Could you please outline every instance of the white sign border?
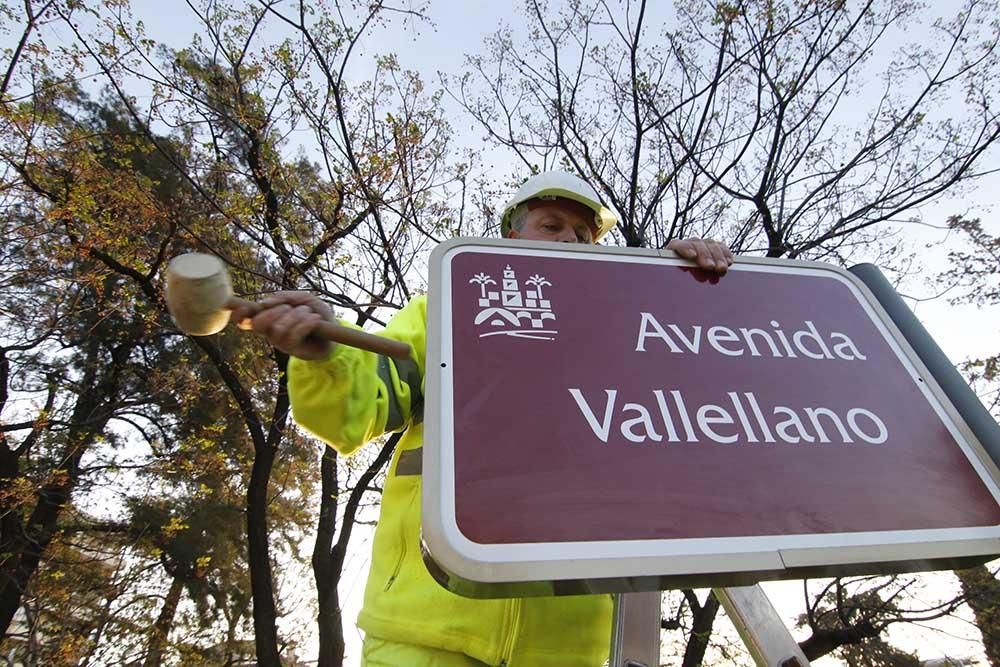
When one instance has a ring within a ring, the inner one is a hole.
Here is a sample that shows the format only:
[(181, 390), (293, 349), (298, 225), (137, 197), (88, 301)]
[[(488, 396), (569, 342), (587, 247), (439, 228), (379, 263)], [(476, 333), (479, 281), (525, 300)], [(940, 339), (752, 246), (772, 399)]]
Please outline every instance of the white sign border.
[[(486, 545), (470, 541), (458, 527), (455, 514), (453, 403), (451, 332), (442, 329), (451, 311), (451, 261), (467, 252), (565, 258), (581, 260), (693, 265), (666, 250), (632, 249), (476, 238), (450, 240), (439, 245), (432, 254), (426, 360), (426, 396), (441, 398), (426, 405), (424, 420), (423, 539), (432, 559), (446, 574), (472, 584), (500, 584), (638, 577), (665, 577), (720, 573), (757, 573), (762, 578), (781, 578), (783, 571), (807, 568), (820, 568), (863, 563), (886, 563), (1000, 554), (1000, 525), (947, 529), (740, 537), (502, 544)], [(835, 266), (822, 263), (740, 257), (730, 270), (807, 275), (836, 279), (849, 288), (950, 432), (996, 501), (1000, 504), (1000, 475), (985, 451), (867, 288), (853, 275)]]

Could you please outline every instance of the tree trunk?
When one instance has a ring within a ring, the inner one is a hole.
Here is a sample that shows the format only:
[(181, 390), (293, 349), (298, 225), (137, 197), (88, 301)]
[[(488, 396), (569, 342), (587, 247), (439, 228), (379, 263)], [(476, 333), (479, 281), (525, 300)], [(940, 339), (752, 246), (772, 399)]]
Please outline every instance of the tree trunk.
[(331, 581), (318, 586), (319, 607), (318, 618), (320, 647), (318, 659), (318, 667), (343, 667), (344, 662), (345, 644), (343, 629), (343, 620), (339, 603), (339, 595), (336, 581)]
[(269, 551), (269, 533), (267, 524), (268, 486), (278, 447), (282, 440), (288, 414), (287, 377), (287, 355), (276, 353), (280, 380), (271, 424), (265, 437), (261, 420), (255, 409), (250, 394), (229, 365), (216, 349), (201, 338), (195, 337), (194, 341), (210, 359), (230, 392), (242, 415), (255, 450), (246, 495), (246, 517), (248, 566), (251, 588), (255, 651), (259, 667), (281, 667), (276, 622), (277, 616)]
[(704, 604), (699, 606), (693, 592), (684, 591), (693, 615), (692, 629), (685, 651), (682, 667), (701, 667), (713, 629), (714, 623), (720, 604), (713, 591), (709, 595)]
[(176, 612), (183, 590), (183, 584), (179, 576), (172, 577), (171, 585), (157, 619), (153, 626), (146, 658), (142, 667), (159, 667), (162, 663), (164, 650), (166, 645), (168, 636), (172, 628)]
[[(4, 567), (0, 571), (0, 623), (1, 637), (6, 637), (8, 628), (14, 613), (20, 605), (20, 588), (13, 578), (14, 571)], [(17, 554), (23, 547), (22, 541), (23, 529), (20, 508), (11, 509), (8, 505), (0, 514), (0, 554)], [(6, 492), (19, 475), (18, 457), (5, 443), (0, 449), (0, 491)]]
[(330, 447), (326, 447), (322, 458), (321, 471), (321, 502), (316, 541), (312, 557), (312, 561), (318, 596), (318, 618), (319, 648), (318, 667), (342, 667), (344, 656), (343, 620), (340, 610), (337, 586), (339, 581), (332, 551), (337, 511), (338, 484), (337, 473), (337, 453)]
[(334, 544), (334, 538), (336, 525), (338, 488), (336, 452), (328, 448), (324, 454), (322, 464), (322, 497), (316, 544), (313, 552), (312, 561), (317, 587), (319, 602), (319, 613), (318, 618), (320, 646), (319, 667), (342, 667), (344, 656), (343, 620), (339, 604), (339, 594), (337, 589), (342, 573), (348, 546), (361, 500), (375, 476), (390, 460), (396, 446), (404, 433), (392, 434), (379, 453), (360, 477), (349, 495), (345, 506), (341, 531)]
[(986, 566), (982, 566), (954, 571), (961, 583), (967, 602), (974, 612), (977, 626), (981, 633), (984, 650), (991, 667), (1000, 667), (1000, 581), (990, 573)]
[(274, 600), (272, 573), (269, 557), (268, 531), (266, 521), (267, 489), (276, 451), (273, 447), (261, 447), (255, 453), (247, 495), (248, 560), (253, 600), (253, 614), (257, 660), (260, 667), (280, 667), (276, 621), (276, 606)]
[(877, 637), (881, 631), (868, 621), (864, 621), (854, 626), (824, 630), (814, 630), (812, 635), (804, 641), (799, 642), (799, 646), (809, 661), (816, 660), (844, 646), (861, 644), (864, 640)]
[[(135, 344), (122, 344), (112, 351), (110, 364), (103, 360), (99, 346), (95, 343), (90, 346), (85, 364), (86, 370), (73, 410), (65, 447), (59, 455), (60, 466), (38, 492), (36, 504), (26, 525), (15, 535), (3, 535), (5, 555), (0, 577), (0, 632), (6, 636), (14, 616), (20, 606), (23, 593), (37, 570), (42, 557), (56, 532), (58, 519), (64, 507), (68, 502), (81, 474), (80, 461), (105, 428), (111, 416), (108, 406), (115, 404), (119, 386), (119, 375)], [(4, 460), (5, 474), (9, 474), (10, 461)]]

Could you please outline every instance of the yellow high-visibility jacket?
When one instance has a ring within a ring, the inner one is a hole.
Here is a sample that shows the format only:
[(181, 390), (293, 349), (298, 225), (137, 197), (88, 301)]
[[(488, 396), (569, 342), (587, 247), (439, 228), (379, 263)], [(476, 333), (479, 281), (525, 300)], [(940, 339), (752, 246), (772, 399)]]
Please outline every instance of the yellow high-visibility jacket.
[(328, 359), (317, 361), (292, 360), (289, 365), (289, 390), (294, 420), (346, 456), (382, 433), (407, 428), (394, 453), (384, 487), (380, 515), (374, 538), (372, 562), (358, 625), (366, 634), (385, 640), (426, 646), (462, 653), (489, 664), (534, 667), (600, 667), (608, 656), (612, 606), (608, 595), (485, 600), (469, 599), (452, 594), (433, 580), (423, 564), (419, 545), (421, 517), (421, 477), (412, 452), (423, 446), (422, 404), (426, 335), (426, 297), (416, 297), (393, 318), (381, 334), (413, 346), (413, 361), (403, 362), (344, 345), (336, 345)]

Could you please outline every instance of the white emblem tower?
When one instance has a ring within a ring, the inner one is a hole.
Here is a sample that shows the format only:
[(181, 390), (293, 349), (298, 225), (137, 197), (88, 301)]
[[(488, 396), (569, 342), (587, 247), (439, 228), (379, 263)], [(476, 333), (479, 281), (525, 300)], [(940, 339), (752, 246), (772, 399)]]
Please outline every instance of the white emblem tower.
[(503, 272), (502, 287), (502, 305), (505, 307), (523, 307), (522, 295), (514, 272), (508, 264)]

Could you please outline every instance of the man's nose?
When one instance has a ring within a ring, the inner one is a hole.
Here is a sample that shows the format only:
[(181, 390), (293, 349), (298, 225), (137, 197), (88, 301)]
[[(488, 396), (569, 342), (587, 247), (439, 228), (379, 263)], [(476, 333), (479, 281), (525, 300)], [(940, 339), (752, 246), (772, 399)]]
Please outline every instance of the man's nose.
[(577, 236), (575, 230), (571, 229), (562, 229), (558, 235), (556, 241), (563, 243), (577, 243)]

